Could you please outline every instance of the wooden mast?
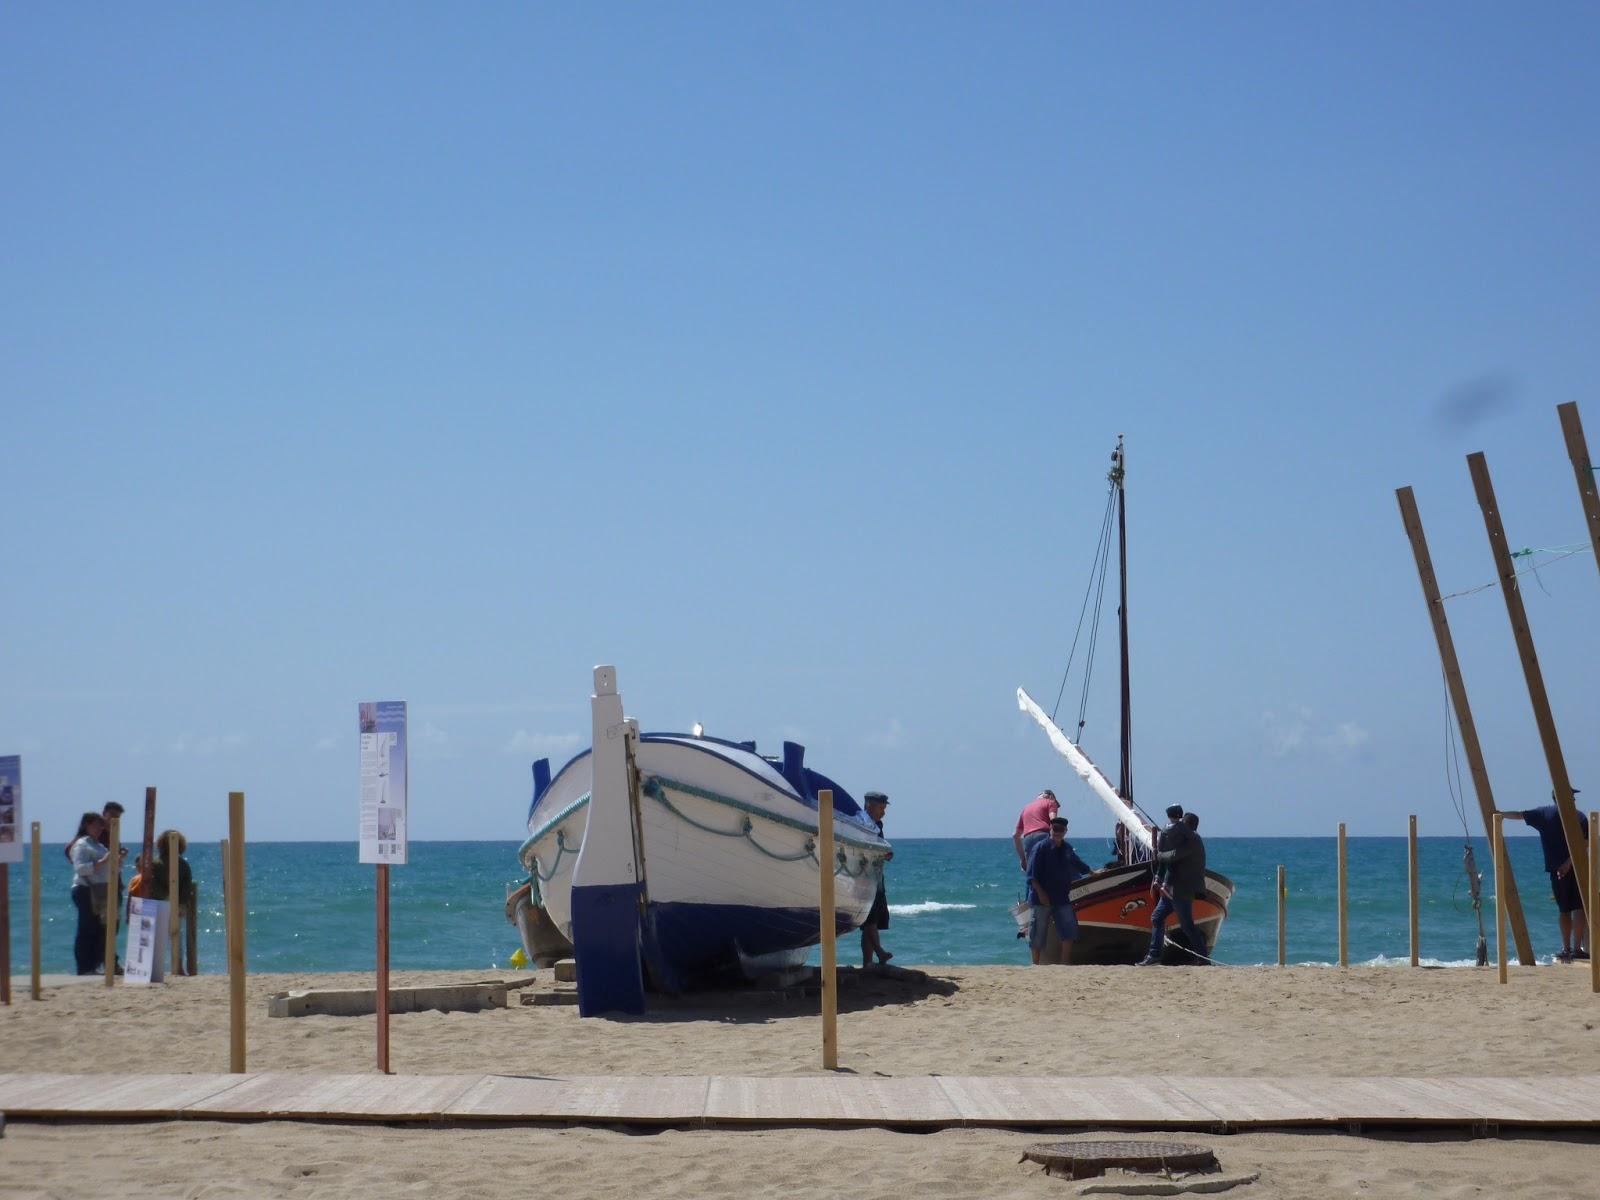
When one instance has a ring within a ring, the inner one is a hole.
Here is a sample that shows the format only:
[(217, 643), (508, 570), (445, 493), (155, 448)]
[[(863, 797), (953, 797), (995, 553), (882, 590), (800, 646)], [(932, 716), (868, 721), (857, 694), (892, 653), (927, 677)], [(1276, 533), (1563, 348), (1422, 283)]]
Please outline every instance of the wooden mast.
[(1119, 604), (1120, 684), (1121, 709), (1120, 720), (1120, 765), (1119, 794), (1128, 805), (1134, 804), (1131, 753), (1131, 714), (1128, 621), (1126, 531), (1123, 436), (1119, 434), (1117, 447), (1113, 455), (1113, 465), (1109, 478), (1117, 493), (1119, 557)]
[(1581, 899), (1587, 904), (1588, 866), (1574, 796), (1527, 619), (1484, 454), (1476, 451), (1467, 458), (1500, 580), (1502, 593), (1521, 659), (1531, 703), (1549, 769), (1555, 803), (1559, 812)]
[[(1493, 844), (1495, 803), (1479, 740), (1422, 524), (1412, 488), (1408, 486), (1397, 489), (1396, 494), (1404, 526), (1412, 547), (1428, 612), (1432, 625), (1463, 750), (1466, 755), (1487, 839)], [(1496, 888), (1506, 892), (1507, 909), (1520, 964), (1533, 965), (1534, 957), (1515, 883), (1509, 872), (1504, 881), (1496, 878)]]

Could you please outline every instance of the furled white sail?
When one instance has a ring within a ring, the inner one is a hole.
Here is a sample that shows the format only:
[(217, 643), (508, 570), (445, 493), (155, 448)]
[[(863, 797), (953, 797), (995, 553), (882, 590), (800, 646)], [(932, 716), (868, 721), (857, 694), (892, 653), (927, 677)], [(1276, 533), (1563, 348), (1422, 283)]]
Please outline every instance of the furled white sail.
[(1046, 732), (1053, 746), (1069, 763), (1075, 772), (1108, 807), (1114, 816), (1147, 851), (1153, 851), (1151, 834), (1139, 817), (1115, 790), (1097, 766), (1067, 736), (1023, 689), (1019, 687), (1017, 694), (1019, 708), (1030, 715)]

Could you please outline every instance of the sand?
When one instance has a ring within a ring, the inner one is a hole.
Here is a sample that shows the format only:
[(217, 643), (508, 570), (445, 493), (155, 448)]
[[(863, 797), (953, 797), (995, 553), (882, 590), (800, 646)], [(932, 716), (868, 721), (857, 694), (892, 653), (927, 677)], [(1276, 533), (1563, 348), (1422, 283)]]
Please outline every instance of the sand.
[[(1600, 1071), (1600, 1005), (1582, 968), (1514, 969), (1509, 986), (1496, 986), (1493, 971), (1386, 968), (1072, 969), (986, 967), (937, 971), (926, 984), (849, 981), (840, 1012), (840, 1065), (863, 1074), (933, 1074), (1553, 1074)], [(11, 1124), (0, 1142), (0, 1196), (338, 1196), (434, 1194), (501, 1196), (531, 1186), (575, 1196), (1027, 1196), (1075, 1194), (1074, 1186), (1017, 1163), (1022, 1148), (1047, 1134), (958, 1129), (922, 1135), (873, 1130), (670, 1131), (642, 1134), (608, 1129), (417, 1127), (185, 1122), (127, 1125)], [(517, 1006), (478, 1014), (412, 1013), (392, 1019), (393, 1068), (402, 1073), (687, 1074), (815, 1074), (819, 1068), (819, 1024), (813, 1006), (745, 1006), (722, 1013), (681, 1008), (623, 1020), (581, 1020), (572, 1006)], [(1256, 1197), (1513, 1195), (1550, 1198), (1593, 1194), (1600, 1138), (1550, 1135), (1474, 1140), (1456, 1136), (1259, 1133), (1213, 1136), (1171, 1134), (1213, 1146), (1227, 1171), (1260, 1171), (1260, 1180), (1227, 1195)], [(148, 989), (78, 985), (53, 988), (36, 1004), (22, 977), (13, 1008), (0, 1011), (0, 1071), (219, 1071), (227, 1069), (227, 988), (223, 976), (202, 976)], [(372, 1069), (373, 1018), (267, 1018), (266, 995), (303, 986), (370, 986), (370, 976), (254, 976), (248, 994), (250, 1068), (340, 1072)], [(396, 985), (488, 978), (465, 973), (396, 973)], [(547, 974), (530, 991), (554, 991)]]

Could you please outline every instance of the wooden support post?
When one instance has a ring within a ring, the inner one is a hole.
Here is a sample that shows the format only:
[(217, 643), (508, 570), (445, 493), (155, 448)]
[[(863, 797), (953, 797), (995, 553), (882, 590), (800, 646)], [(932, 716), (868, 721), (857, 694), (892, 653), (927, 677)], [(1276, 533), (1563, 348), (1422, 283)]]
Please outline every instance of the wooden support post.
[[(1396, 492), (1405, 529), (1412, 546), (1420, 579), (1464, 753), (1467, 760), (1486, 836), (1492, 842), (1492, 825), (1496, 807), (1480, 742), (1477, 733), (1447, 618), (1412, 489), (1404, 486)], [(1497, 889), (1505, 892), (1510, 923), (1521, 965), (1534, 965), (1534, 956), (1514, 878), (1508, 870), (1503, 887), (1497, 880)]]
[(1286, 907), (1287, 895), (1284, 865), (1279, 865), (1277, 869), (1277, 934), (1278, 966), (1286, 966)]
[(229, 839), (228, 843), (229, 875), (228, 906), (233, 918), (229, 944), (228, 964), (230, 1005), (230, 1073), (246, 1072), (246, 927), (247, 923), (244, 809), (245, 794), (233, 791), (229, 796)]
[[(1589, 818), (1589, 840), (1588, 844), (1589, 866), (1589, 913), (1600, 915), (1600, 811), (1591, 811)], [(1600, 995), (1600, 955), (1597, 951), (1594, 917), (1591, 917), (1587, 929), (1587, 947), (1591, 963), (1591, 983), (1593, 992)]]
[(1348, 951), (1347, 890), (1347, 860), (1346, 825), (1342, 821), (1338, 827), (1338, 945), (1339, 967), (1349, 966)]
[(9, 884), (9, 863), (0, 862), (0, 1005), (11, 1005), (11, 970)]
[[(1573, 864), (1581, 900), (1586, 901), (1588, 889), (1588, 868), (1575, 800), (1528, 623), (1484, 455), (1478, 451), (1467, 458), (1499, 577), (1502, 593), (1522, 663), (1530, 700), (1549, 769), (1554, 797)], [(1497, 878), (1497, 893), (1501, 890)]]
[(1600, 566), (1600, 494), (1596, 494), (1600, 484), (1596, 478), (1579, 416), (1576, 402), (1568, 402), (1557, 406), (1567, 448), (1574, 472), (1581, 503), (1597, 566)]
[(1410, 942), (1410, 966), (1419, 967), (1420, 951), (1419, 924), (1419, 887), (1418, 864), (1417, 818), (1413, 813), (1409, 816), (1408, 829), (1409, 924)]
[(167, 977), (182, 973), (178, 970), (180, 943), (179, 931), (181, 899), (179, 892), (179, 834), (174, 830), (169, 832), (166, 849), (168, 865), (167, 878), (168, 925), (168, 954)]
[(30, 920), (31, 942), (31, 996), (33, 1000), (41, 999), (41, 973), (42, 953), (41, 930), (41, 827), (39, 822), (32, 822), (31, 827), (30, 855), (30, 872), (31, 915)]
[(1498, 983), (1507, 984), (1509, 958), (1507, 938), (1506, 906), (1501, 881), (1504, 876), (1508, 857), (1504, 839), (1504, 814), (1495, 814), (1493, 848), (1496, 889), (1496, 924), (1498, 971)]
[(837, 1040), (837, 974), (835, 896), (835, 852), (833, 794), (831, 789), (822, 789), (818, 795), (818, 832), (817, 855), (819, 866), (819, 912), (821, 948), (822, 1062), (825, 1070), (835, 1070), (838, 1065)]
[(380, 863), (375, 866), (376, 880), (376, 931), (377, 943), (376, 966), (376, 1066), (379, 1073), (390, 1074), (389, 981), (389, 864)]
[(120, 838), (120, 817), (112, 816), (109, 821), (109, 856), (107, 864), (108, 889), (105, 910), (104, 977), (105, 987), (114, 987), (117, 941), (117, 930), (121, 915), (119, 897), (121, 889)]

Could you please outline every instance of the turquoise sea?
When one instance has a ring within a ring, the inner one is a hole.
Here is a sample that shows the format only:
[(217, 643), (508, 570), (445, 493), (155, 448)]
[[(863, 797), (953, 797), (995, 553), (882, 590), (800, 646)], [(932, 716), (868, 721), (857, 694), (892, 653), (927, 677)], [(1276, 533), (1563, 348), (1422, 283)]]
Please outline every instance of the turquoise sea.
[[(1021, 877), (1009, 839), (899, 839), (888, 876), (892, 923), (883, 940), (901, 965), (1023, 964), (1027, 957), (1008, 910), (1020, 892)], [(252, 843), (248, 858), (248, 965), (255, 972), (351, 971), (371, 969), (374, 951), (373, 867), (358, 865), (355, 843)], [(519, 942), (503, 911), (507, 884), (519, 881), (513, 841), (499, 842), (412, 842), (410, 865), (391, 869), (391, 962), (397, 968), (485, 969), (505, 966)], [(1233, 879), (1238, 890), (1215, 957), (1228, 964), (1276, 961), (1275, 878), (1280, 863), (1288, 869), (1288, 956), (1293, 963), (1328, 963), (1337, 959), (1336, 842), (1333, 838), (1208, 838), (1208, 865)], [(1405, 962), (1409, 953), (1405, 838), (1351, 838), (1349, 844), (1351, 962)], [(1471, 965), (1477, 930), (1461, 865), (1462, 839), (1425, 838), (1420, 841), (1423, 955), (1430, 964)], [(58, 843), (41, 854), (43, 970), (70, 973), (75, 915), (69, 896), (70, 869)], [(1559, 947), (1556, 916), (1536, 837), (1515, 837), (1508, 843), (1536, 951), (1545, 960)], [(192, 843), (188, 855), (202, 896), (201, 971), (224, 970), (219, 846)], [(29, 970), (28, 865), (10, 867), (13, 978)], [(1484, 923), (1494, 950), (1492, 863), (1482, 840), (1473, 844), (1484, 877)], [(1074, 839), (1078, 850), (1093, 863), (1110, 853), (1100, 839)], [(840, 961), (853, 962), (853, 945), (845, 945)]]

